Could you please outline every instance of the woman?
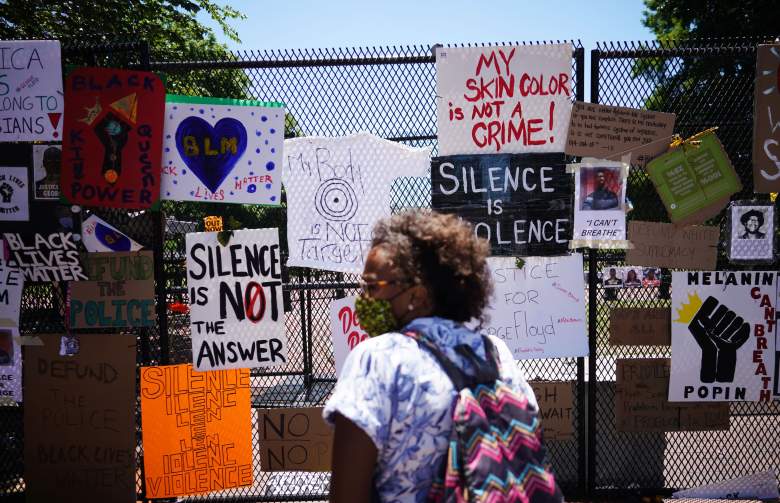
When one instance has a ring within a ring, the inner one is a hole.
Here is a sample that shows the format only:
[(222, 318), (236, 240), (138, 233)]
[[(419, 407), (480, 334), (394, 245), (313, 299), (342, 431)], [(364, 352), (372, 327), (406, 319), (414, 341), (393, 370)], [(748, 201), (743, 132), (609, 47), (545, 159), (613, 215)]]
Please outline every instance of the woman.
[(624, 286), (629, 287), (640, 287), (642, 284), (638, 277), (637, 272), (633, 269), (629, 269), (626, 275), (626, 280), (625, 278)]
[[(419, 502), (424, 500), (446, 453), (452, 423), (451, 414), (456, 392), (450, 380), (432, 355), (403, 333), (411, 330), (424, 334), (468, 374), (472, 367), (452, 348), (466, 343), (484, 360), (486, 352), (480, 334), (465, 327), (464, 322), (480, 318), (492, 291), (486, 260), (489, 250), (488, 242), (475, 237), (470, 226), (454, 216), (418, 211), (396, 215), (377, 224), (361, 281), (363, 293), (357, 307), (361, 325), (374, 337), (358, 345), (348, 356), (333, 395), (325, 407), (324, 417), (335, 426), (331, 503), (359, 503), (371, 501), (372, 496), (383, 502)], [(508, 348), (500, 339), (491, 338), (499, 353), (502, 379), (520, 394), (525, 395), (534, 411), (538, 408), (533, 392), (518, 369)]]

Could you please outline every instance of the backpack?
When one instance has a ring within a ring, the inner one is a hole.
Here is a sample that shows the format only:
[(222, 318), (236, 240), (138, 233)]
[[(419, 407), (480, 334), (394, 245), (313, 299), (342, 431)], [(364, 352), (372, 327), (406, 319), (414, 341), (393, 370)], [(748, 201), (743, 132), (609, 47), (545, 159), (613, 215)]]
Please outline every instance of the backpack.
[(490, 340), (483, 335), (487, 361), (480, 358), (469, 345), (460, 345), (454, 349), (472, 364), (476, 371), (474, 376), (467, 375), (443, 354), (437, 346), (422, 334), (410, 331), (406, 334), (435, 357), (458, 391), (453, 410), (453, 425), (447, 454), (442, 467), (428, 494), (427, 501), (433, 503), (483, 503), (511, 503), (515, 502), (532, 503), (563, 502), (563, 496), (550, 470), (545, 464), (546, 450), (542, 442), (542, 432), (537, 413), (529, 407), (528, 399), (516, 392), (500, 379), (498, 351)]

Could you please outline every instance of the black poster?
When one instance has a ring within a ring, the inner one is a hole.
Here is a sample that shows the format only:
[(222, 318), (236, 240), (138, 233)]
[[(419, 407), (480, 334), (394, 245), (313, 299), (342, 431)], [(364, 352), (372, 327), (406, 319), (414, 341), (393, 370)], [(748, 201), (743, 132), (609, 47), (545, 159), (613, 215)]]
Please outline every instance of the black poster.
[(572, 235), (572, 207), (573, 193), (572, 176), (566, 173), (565, 155), (561, 153), (533, 154), (459, 155), (433, 158), (431, 174), (432, 186), (432, 208), (440, 212), (454, 214), (472, 223), (477, 236), (488, 239), (491, 243), (492, 255), (525, 256), (559, 255), (566, 252)]

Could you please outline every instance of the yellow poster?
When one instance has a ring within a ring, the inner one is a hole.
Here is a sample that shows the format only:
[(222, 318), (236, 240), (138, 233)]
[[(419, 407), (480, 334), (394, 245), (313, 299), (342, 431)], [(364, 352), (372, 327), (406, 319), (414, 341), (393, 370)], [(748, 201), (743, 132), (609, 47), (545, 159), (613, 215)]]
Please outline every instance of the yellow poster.
[(146, 498), (164, 498), (209, 492), (253, 485), (250, 402), (250, 374), (248, 368), (202, 372), (195, 371), (190, 364), (141, 368), (141, 398)]

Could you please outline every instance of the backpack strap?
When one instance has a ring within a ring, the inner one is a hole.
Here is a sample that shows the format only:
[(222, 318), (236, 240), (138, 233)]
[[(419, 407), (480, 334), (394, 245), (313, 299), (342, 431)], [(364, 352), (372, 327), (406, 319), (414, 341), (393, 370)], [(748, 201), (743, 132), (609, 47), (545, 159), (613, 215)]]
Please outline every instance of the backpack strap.
[(494, 345), (487, 337), (483, 336), (487, 357), (486, 361), (479, 357), (469, 345), (463, 344), (455, 347), (455, 351), (469, 361), (476, 371), (474, 376), (467, 375), (443, 353), (440, 348), (419, 332), (410, 331), (404, 334), (416, 340), (418, 344), (426, 349), (434, 356), (450, 379), (455, 387), (459, 391), (465, 388), (470, 388), (480, 384), (490, 384), (496, 381), (500, 376), (499, 372), (497, 351)]
[(419, 346), (428, 350), (433, 355), (452, 382), (457, 391), (467, 388), (472, 386), (474, 379), (466, 374), (445, 355), (437, 346), (421, 333), (414, 331), (409, 331), (404, 334), (415, 340)]

